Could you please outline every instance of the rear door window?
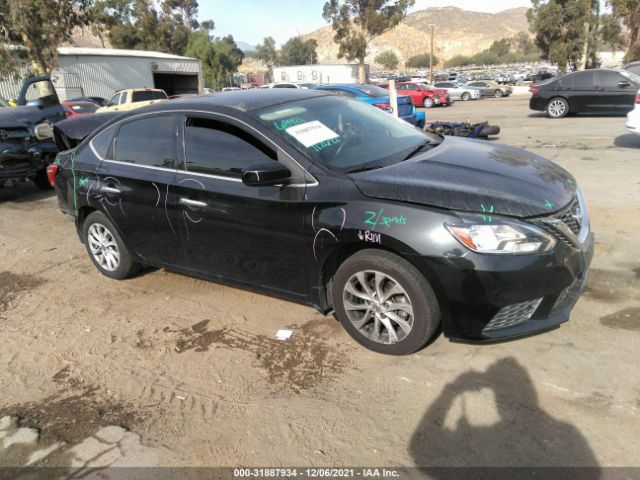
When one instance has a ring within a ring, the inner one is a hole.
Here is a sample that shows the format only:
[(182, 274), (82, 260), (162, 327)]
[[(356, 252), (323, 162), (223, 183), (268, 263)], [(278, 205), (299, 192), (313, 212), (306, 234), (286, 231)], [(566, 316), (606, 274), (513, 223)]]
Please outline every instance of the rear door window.
[(115, 160), (122, 162), (146, 166), (173, 168), (175, 164), (175, 153), (176, 123), (174, 115), (159, 115), (130, 121), (120, 126), (115, 145)]
[(574, 80), (574, 88), (577, 90), (590, 90), (594, 89), (595, 85), (594, 80), (594, 73), (591, 69), (586, 71), (580, 72), (573, 74)]
[(166, 94), (162, 91), (136, 91), (138, 92), (133, 92), (131, 101), (134, 103), (137, 102), (149, 101), (154, 100), (167, 99)]
[(187, 171), (231, 177), (240, 178), (242, 170), (258, 162), (270, 159), (276, 161), (277, 153), (252, 135), (233, 125), (209, 118), (188, 117), (184, 129), (184, 135), (186, 166)]

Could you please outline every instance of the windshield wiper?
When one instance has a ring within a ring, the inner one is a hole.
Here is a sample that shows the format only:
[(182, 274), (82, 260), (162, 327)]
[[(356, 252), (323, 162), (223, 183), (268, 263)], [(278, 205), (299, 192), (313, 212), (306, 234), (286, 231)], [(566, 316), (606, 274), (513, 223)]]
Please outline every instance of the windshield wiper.
[(426, 147), (432, 145), (432, 143), (427, 141), (421, 144), (415, 148), (405, 157), (404, 157), (402, 161), (405, 161), (411, 158), (416, 155)]
[(371, 166), (369, 167), (365, 167), (352, 170), (348, 171), (347, 174), (361, 173), (377, 169), (382, 168), (381, 166)]

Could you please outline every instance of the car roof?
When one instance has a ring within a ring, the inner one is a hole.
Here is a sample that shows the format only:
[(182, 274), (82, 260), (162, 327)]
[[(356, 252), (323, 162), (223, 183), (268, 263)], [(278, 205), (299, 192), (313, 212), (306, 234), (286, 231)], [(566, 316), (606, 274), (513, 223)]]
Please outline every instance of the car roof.
[(178, 99), (171, 102), (165, 102), (147, 107), (143, 111), (178, 110), (187, 107), (193, 109), (207, 109), (213, 107), (220, 107), (233, 109), (243, 112), (247, 112), (295, 101), (319, 97), (333, 96), (329, 93), (316, 90), (302, 89), (253, 89), (249, 90), (237, 90), (226, 92), (220, 95), (195, 96), (190, 98)]

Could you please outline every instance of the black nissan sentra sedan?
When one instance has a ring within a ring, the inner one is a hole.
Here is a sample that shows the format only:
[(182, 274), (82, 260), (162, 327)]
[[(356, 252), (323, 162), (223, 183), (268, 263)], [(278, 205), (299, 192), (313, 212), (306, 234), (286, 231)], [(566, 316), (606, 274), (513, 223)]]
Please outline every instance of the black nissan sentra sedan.
[(128, 278), (146, 264), (271, 294), (315, 307), (325, 315), (333, 311), (353, 339), (374, 351), (390, 354), (410, 354), (425, 346), (440, 328), (451, 340), (488, 341), (516, 337), (550, 329), (566, 321), (586, 282), (593, 241), (584, 200), (572, 175), (550, 161), (517, 148), (480, 141), (431, 135), (366, 104), (315, 90), (231, 91), (225, 95), (179, 100), (111, 117), (73, 149), (60, 153), (49, 173), (63, 211), (74, 216), (78, 233), (98, 271), (114, 279)]

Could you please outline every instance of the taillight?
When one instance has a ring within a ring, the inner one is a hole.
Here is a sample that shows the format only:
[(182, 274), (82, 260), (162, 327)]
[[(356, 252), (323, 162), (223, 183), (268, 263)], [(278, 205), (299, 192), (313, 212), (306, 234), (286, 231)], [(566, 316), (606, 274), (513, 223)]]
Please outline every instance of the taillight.
[(54, 186), (55, 178), (57, 174), (59, 169), (58, 165), (54, 163), (48, 166), (47, 166), (46, 170), (48, 179), (51, 186), (52, 187)]
[(536, 88), (531, 88), (530, 90), (533, 95), (534, 93), (534, 95), (539, 93), (540, 91), (540, 89)]
[(636, 96), (635, 104), (636, 102), (636, 104), (640, 104), (640, 94), (639, 92)]
[(373, 104), (374, 106), (383, 110), (389, 113), (393, 113), (393, 109), (389, 103), (381, 103), (377, 104)]

